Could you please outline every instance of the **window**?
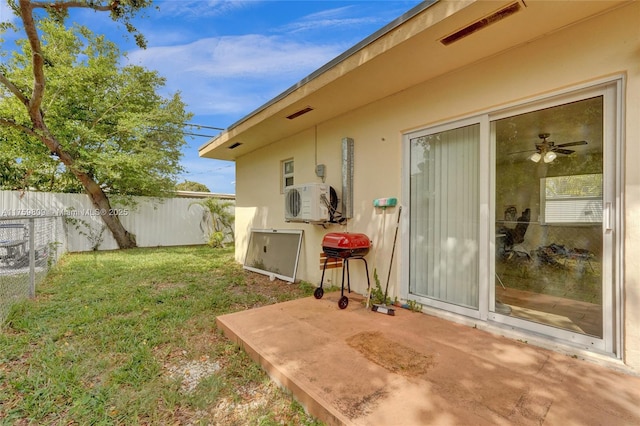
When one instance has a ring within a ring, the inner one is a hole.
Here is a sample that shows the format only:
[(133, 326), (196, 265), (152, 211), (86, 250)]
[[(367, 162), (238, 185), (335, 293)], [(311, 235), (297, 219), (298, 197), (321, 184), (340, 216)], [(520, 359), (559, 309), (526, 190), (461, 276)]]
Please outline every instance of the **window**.
[(550, 177), (541, 179), (541, 189), (542, 223), (553, 223), (602, 223), (602, 174), (588, 174), (581, 175)]
[(282, 161), (282, 187), (283, 191), (288, 187), (294, 184), (294, 159), (290, 159)]

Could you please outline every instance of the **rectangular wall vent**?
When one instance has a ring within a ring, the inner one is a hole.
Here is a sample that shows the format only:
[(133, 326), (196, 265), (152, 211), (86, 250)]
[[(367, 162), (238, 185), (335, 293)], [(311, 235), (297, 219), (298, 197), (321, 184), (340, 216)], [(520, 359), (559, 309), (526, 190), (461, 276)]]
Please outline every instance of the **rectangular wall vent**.
[(291, 120), (296, 118), (313, 110), (313, 108), (309, 106), (305, 107), (305, 108), (291, 114), (286, 117), (286, 118)]
[(450, 35), (440, 40), (442, 44), (447, 46), (468, 36), (488, 26), (508, 17), (521, 10), (522, 7), (520, 3), (516, 2), (509, 5), (497, 11), (486, 17), (472, 23)]

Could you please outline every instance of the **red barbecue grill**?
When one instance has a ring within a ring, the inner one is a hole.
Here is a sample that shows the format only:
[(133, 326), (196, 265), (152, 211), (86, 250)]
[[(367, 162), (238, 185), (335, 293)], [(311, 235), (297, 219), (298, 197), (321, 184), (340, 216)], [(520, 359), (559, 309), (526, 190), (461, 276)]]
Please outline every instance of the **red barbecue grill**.
[(350, 294), (349, 259), (360, 259), (364, 262), (367, 277), (368, 289), (370, 286), (368, 267), (365, 257), (369, 251), (371, 243), (369, 239), (365, 234), (355, 233), (329, 233), (324, 236), (322, 243), (322, 250), (326, 254), (320, 286), (314, 291), (314, 297), (318, 299), (322, 298), (324, 293), (323, 288), (323, 281), (328, 259), (343, 259), (343, 265), (342, 274), (341, 297), (338, 303), (340, 309), (345, 309), (348, 304), (348, 299), (344, 294), (344, 287), (345, 269), (347, 274), (347, 287)]

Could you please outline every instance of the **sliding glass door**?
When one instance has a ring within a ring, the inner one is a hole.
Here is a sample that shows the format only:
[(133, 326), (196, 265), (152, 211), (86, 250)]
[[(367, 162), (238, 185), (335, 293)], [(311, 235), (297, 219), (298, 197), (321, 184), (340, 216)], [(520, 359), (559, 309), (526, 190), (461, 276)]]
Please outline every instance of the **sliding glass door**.
[(615, 203), (615, 106), (611, 90), (601, 89), (574, 96), (566, 102), (556, 101), (490, 121), (495, 153), (495, 183), (493, 192), (495, 217), (495, 247), (494, 266), (495, 280), (491, 309), (497, 320), (606, 349), (612, 347), (615, 316), (614, 295), (614, 276), (613, 211)]
[(407, 298), (428, 306), (541, 334), (611, 353), (620, 353), (620, 243), (616, 231), (619, 221), (620, 202), (619, 181), (620, 147), (618, 110), (620, 82), (611, 83), (562, 95), (408, 134), (405, 138), (405, 192), (409, 205), (405, 249), (407, 262), (404, 271)]
[(409, 141), (411, 175), (410, 180), (410, 213), (409, 288), (412, 295), (424, 299), (423, 304), (450, 304), (463, 309), (477, 310), (479, 303), (479, 266), (478, 262), (479, 242), (479, 146), (480, 124), (471, 124), (466, 126), (428, 133), (415, 134)]

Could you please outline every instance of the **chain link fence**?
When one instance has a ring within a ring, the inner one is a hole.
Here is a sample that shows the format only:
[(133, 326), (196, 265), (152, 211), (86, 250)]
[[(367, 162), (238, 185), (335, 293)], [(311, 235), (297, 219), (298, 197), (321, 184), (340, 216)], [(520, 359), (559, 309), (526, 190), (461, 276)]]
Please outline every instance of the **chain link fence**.
[(48, 271), (56, 262), (62, 250), (63, 231), (60, 216), (43, 216), (19, 215), (9, 216), (4, 214), (0, 218), (0, 327), (4, 324), (14, 304), (28, 297), (35, 297), (36, 286), (44, 279)]

